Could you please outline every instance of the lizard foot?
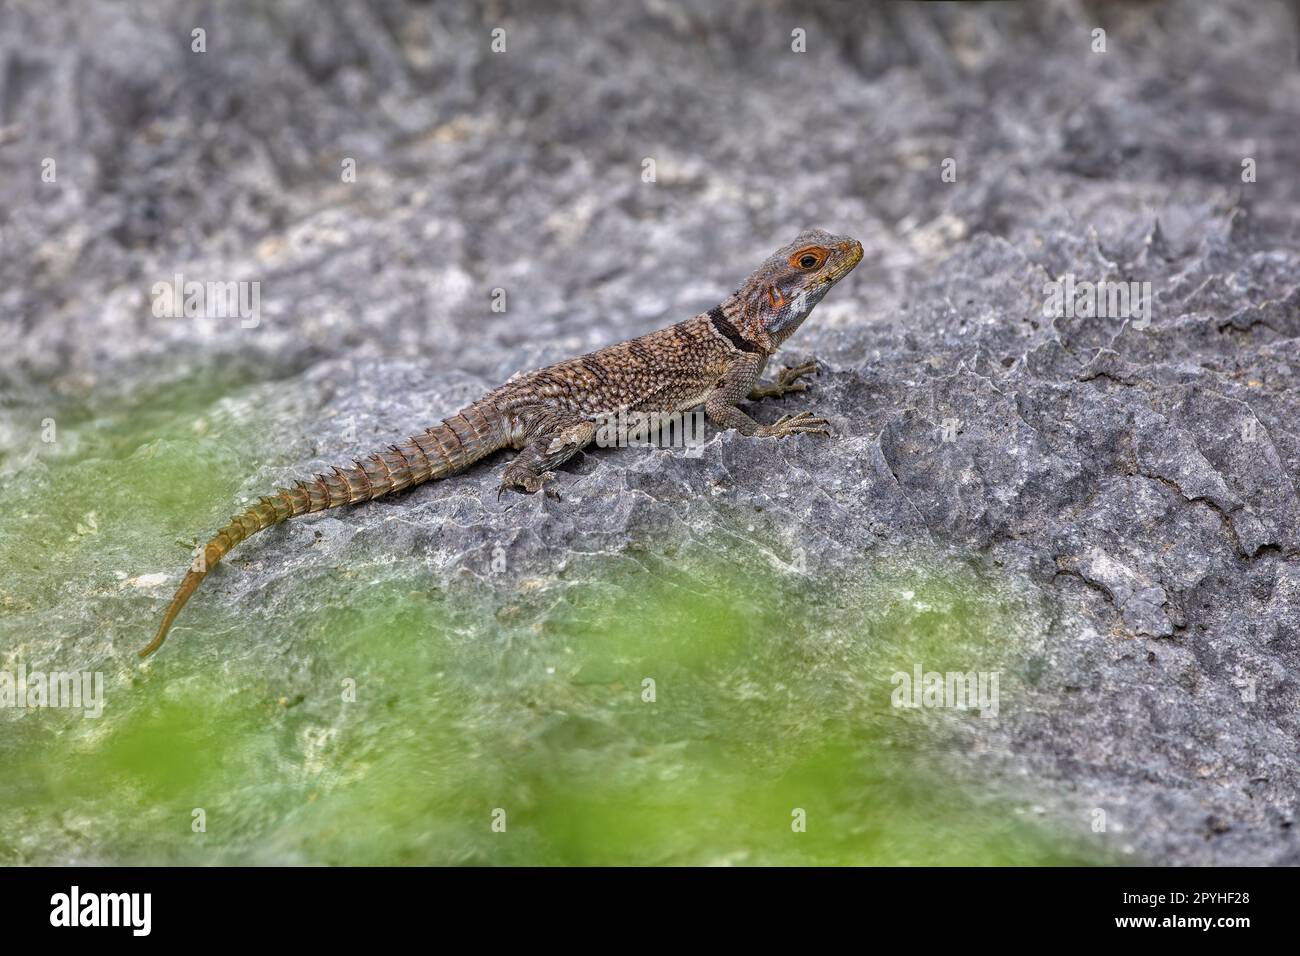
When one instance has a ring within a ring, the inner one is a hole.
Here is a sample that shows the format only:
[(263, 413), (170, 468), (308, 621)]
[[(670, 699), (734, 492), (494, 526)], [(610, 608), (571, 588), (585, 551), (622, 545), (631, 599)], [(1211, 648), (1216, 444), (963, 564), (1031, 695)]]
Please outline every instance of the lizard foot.
[[(779, 385), (785, 386), (796, 382), (799, 378), (809, 375), (819, 375), (820, 372), (817, 361), (813, 360), (794, 367), (786, 367), (778, 377), (777, 381)], [(800, 383), (806, 387), (806, 383)]]
[(816, 361), (810, 361), (794, 367), (786, 367), (773, 384), (756, 386), (749, 395), (749, 400), (756, 400), (769, 397), (782, 397), (786, 394), (804, 392), (808, 390), (809, 384), (797, 380), (805, 376), (819, 373), (819, 369)]
[(542, 490), (547, 496), (560, 501), (560, 496), (551, 483), (555, 477), (555, 473), (550, 471), (537, 475), (521, 469), (515, 470), (507, 469), (502, 481), (498, 488), (498, 502), (505, 490), (512, 489), (531, 494)]
[(832, 435), (829, 421), (823, 418), (815, 417), (809, 412), (804, 412), (783, 416), (776, 422), (771, 425), (761, 426), (756, 433), (756, 437), (766, 437), (781, 438), (789, 435), (802, 433), (819, 434), (829, 437)]

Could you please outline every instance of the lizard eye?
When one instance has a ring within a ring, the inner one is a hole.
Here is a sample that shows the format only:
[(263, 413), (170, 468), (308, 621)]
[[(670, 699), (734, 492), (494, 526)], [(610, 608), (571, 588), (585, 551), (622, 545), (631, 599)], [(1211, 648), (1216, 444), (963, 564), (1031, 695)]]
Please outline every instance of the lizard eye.
[(789, 260), (791, 265), (804, 270), (809, 271), (819, 268), (825, 260), (827, 254), (825, 250), (815, 246), (805, 248), (795, 253)]

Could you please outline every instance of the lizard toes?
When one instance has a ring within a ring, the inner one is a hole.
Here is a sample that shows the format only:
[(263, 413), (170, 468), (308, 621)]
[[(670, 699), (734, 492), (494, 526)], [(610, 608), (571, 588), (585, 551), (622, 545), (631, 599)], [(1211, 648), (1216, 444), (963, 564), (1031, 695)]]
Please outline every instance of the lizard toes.
[(780, 380), (782, 384), (789, 384), (801, 377), (813, 374), (820, 375), (820, 369), (817, 362), (814, 360), (792, 367), (788, 367), (781, 373)]
[(763, 427), (758, 434), (763, 437), (770, 437), (781, 438), (789, 435), (810, 433), (831, 436), (830, 424), (827, 419), (813, 416), (810, 412), (805, 411), (792, 415), (785, 415), (772, 425)]
[(536, 487), (528, 489), (533, 492), (540, 490), (547, 496), (555, 500), (561, 500), (558, 492), (554, 486), (555, 472), (548, 471), (537, 477)]
[(550, 484), (555, 477), (555, 473), (550, 471), (538, 475), (525, 470), (510, 471), (503, 477), (503, 481), (498, 490), (498, 498), (504, 489), (511, 488), (523, 493), (532, 494), (542, 490), (548, 497), (559, 499), (559, 495)]

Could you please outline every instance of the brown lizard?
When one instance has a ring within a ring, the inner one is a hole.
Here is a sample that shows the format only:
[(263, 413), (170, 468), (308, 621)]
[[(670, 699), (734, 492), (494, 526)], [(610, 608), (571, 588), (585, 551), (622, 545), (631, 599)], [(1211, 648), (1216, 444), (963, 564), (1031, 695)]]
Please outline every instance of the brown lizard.
[(139, 653), (142, 658), (159, 649), (176, 617), (205, 576), (235, 546), (256, 533), (297, 516), (366, 501), (458, 472), (505, 447), (520, 451), (503, 472), (501, 488), (533, 493), (543, 489), (556, 468), (594, 440), (599, 419), (620, 413), (683, 412), (702, 405), (712, 423), (748, 436), (778, 438), (800, 433), (830, 434), (828, 421), (805, 412), (784, 416), (772, 425), (761, 425), (736, 406), (740, 402), (807, 390), (798, 379), (817, 370), (815, 361), (785, 370), (772, 385), (757, 385), (768, 359), (798, 327), (829, 289), (861, 260), (864, 251), (857, 240), (810, 229), (772, 255), (735, 293), (711, 310), (667, 328), (510, 379), (441, 424), (350, 467), (281, 489), (231, 520), (199, 552), (166, 611), (154, 640)]

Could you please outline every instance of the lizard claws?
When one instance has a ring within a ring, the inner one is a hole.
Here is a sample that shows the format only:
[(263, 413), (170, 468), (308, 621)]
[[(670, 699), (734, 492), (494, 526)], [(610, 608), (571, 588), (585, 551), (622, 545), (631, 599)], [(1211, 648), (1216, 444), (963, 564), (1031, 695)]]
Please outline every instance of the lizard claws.
[(789, 393), (805, 392), (810, 388), (807, 383), (797, 381), (803, 376), (821, 373), (816, 361), (809, 361), (797, 366), (785, 368), (772, 384), (755, 386), (748, 396), (751, 401), (769, 397), (782, 398)]
[(528, 489), (530, 493), (540, 490), (547, 496), (557, 501), (560, 501), (560, 496), (554, 485), (555, 473), (548, 471), (537, 477), (537, 485)]
[[(800, 378), (807, 375), (820, 375), (820, 369), (817, 362), (813, 360), (794, 367), (786, 367), (778, 377), (778, 384), (782, 386), (792, 386)], [(807, 389), (806, 383), (798, 383), (799, 388), (788, 387), (787, 391), (802, 391)]]
[(757, 433), (757, 437), (767, 437), (780, 438), (795, 434), (819, 434), (829, 437), (833, 434), (828, 420), (820, 417), (815, 417), (809, 412), (805, 411), (792, 415), (783, 416), (770, 426), (761, 426)]
[(506, 489), (513, 489), (530, 494), (541, 491), (549, 497), (555, 500), (561, 500), (559, 494), (552, 485), (556, 473), (549, 471), (545, 472), (540, 475), (535, 475), (529, 472), (520, 471), (504, 476), (502, 482), (498, 487), (497, 500), (500, 501), (501, 496)]

